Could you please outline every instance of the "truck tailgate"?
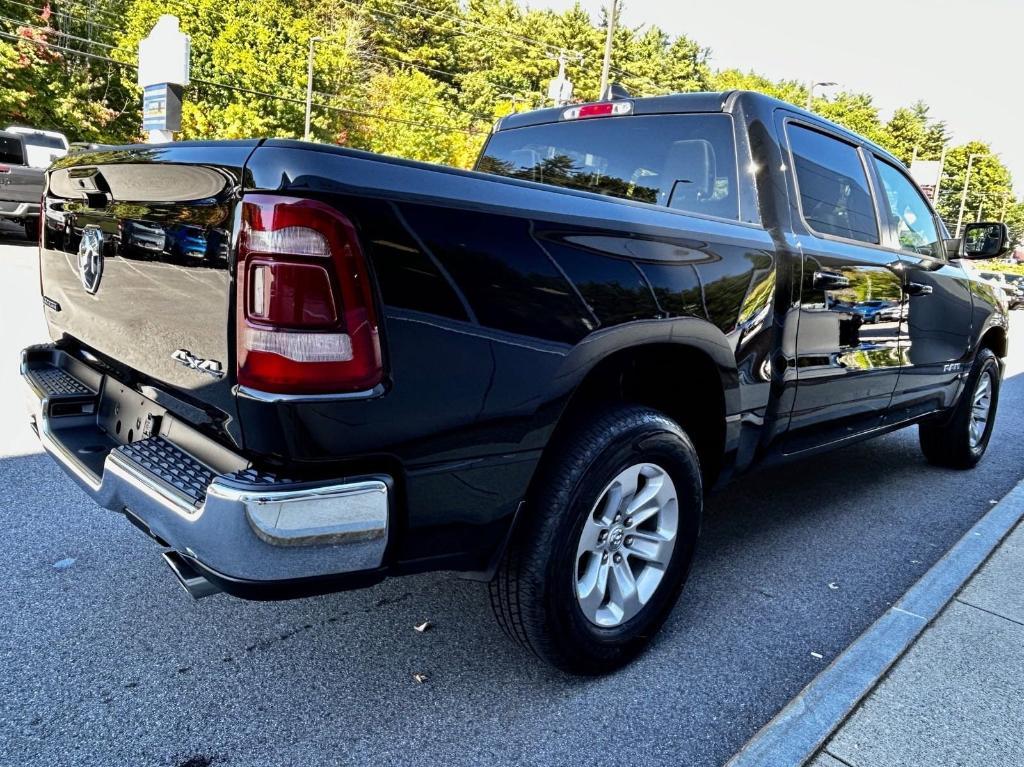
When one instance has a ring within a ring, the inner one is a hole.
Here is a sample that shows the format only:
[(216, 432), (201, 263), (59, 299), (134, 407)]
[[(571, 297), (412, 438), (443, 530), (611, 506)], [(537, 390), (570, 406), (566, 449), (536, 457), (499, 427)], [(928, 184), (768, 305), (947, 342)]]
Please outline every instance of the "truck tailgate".
[(52, 337), (67, 337), (141, 374), (140, 378), (204, 410), (214, 408), (229, 417), (233, 412), (232, 223), (240, 193), (244, 164), (257, 141), (139, 147), (81, 154), (61, 161), (49, 172), (40, 260), (41, 287)]

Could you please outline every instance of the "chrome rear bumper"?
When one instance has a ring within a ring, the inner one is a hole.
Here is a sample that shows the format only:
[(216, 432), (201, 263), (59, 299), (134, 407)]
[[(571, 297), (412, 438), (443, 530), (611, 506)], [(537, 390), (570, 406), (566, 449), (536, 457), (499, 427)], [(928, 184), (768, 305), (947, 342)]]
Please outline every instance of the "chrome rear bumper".
[[(153, 401), (51, 345), (25, 349), (20, 370), (27, 385), (30, 417), (45, 450), (104, 508), (124, 512), (159, 541), (193, 561), (200, 569), (218, 578), (252, 584), (293, 581), (375, 570), (382, 566), (388, 538), (391, 479), (386, 475), (362, 476), (327, 482), (305, 483), (282, 480), (253, 470), (245, 459), (209, 439)], [(112, 433), (111, 413), (129, 412), (135, 425), (143, 424), (139, 434)]]

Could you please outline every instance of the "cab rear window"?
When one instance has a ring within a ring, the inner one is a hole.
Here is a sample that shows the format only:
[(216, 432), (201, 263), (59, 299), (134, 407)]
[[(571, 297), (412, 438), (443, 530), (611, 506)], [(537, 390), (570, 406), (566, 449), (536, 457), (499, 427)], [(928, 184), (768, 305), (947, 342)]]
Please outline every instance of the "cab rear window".
[(643, 202), (708, 216), (736, 220), (739, 216), (736, 155), (731, 116), (720, 114), (659, 115), (599, 118), (561, 122), (499, 131), (490, 138), (477, 165), (478, 171)]

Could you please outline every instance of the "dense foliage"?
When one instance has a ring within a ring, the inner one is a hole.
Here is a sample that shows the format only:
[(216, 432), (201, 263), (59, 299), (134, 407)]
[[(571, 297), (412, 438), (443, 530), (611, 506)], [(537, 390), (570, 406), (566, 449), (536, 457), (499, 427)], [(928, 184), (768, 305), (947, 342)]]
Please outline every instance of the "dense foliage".
[[(181, 137), (302, 136), (307, 58), (311, 37), (316, 37), (312, 136), (318, 140), (463, 167), (471, 164), (494, 119), (513, 110), (542, 106), (561, 53), (579, 100), (597, 97), (606, 19), (593, 19), (578, 5), (561, 13), (525, 8), (514, 0), (236, 0), (230, 4), (203, 0), (0, 0), (0, 124), (17, 123), (62, 130), (76, 141), (123, 143), (140, 139), (140, 98), (134, 66), (138, 44), (163, 12), (177, 15), (192, 40), (192, 84), (187, 93)], [(946, 128), (920, 101), (897, 110), (886, 123), (868, 93), (842, 93), (814, 99), (814, 110), (878, 142), (903, 160), (938, 159), (948, 148), (938, 208), (951, 228), (956, 226), (969, 155), (975, 154), (964, 219), (1005, 217), (1017, 239), (1024, 238), (1024, 205), (1012, 197), (1010, 173), (988, 146), (977, 141), (950, 147)], [(733, 70), (712, 71), (707, 50), (685, 36), (672, 37), (658, 27), (617, 26), (611, 74), (636, 94), (741, 88), (763, 91), (803, 107), (807, 100), (806, 85)]]

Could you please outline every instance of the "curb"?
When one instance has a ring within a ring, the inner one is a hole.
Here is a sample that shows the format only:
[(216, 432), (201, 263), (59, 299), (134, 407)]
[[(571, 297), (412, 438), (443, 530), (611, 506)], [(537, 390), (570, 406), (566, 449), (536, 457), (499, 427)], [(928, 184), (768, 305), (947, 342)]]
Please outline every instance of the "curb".
[(808, 761), (960, 590), (1024, 516), (1024, 484), (1023, 480), (991, 509), (930, 569), (907, 592), (762, 728), (726, 763), (725, 767), (799, 767)]

